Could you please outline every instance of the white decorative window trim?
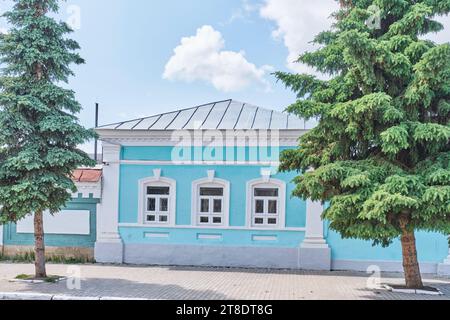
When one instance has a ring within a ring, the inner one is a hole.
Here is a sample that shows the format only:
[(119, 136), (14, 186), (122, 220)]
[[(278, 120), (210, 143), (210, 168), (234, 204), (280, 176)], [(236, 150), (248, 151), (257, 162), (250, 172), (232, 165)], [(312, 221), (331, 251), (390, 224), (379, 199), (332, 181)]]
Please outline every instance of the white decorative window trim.
[[(215, 176), (215, 170), (207, 170), (208, 177), (194, 181), (192, 182), (192, 186), (191, 213), (191, 225), (200, 228), (225, 228), (229, 226), (229, 219), (230, 197), (230, 182), (226, 180), (217, 178)], [(219, 187), (223, 188), (222, 216), (222, 224), (202, 224), (198, 222), (200, 203), (200, 188), (204, 187), (209, 188)]]
[[(152, 177), (146, 178), (139, 180), (139, 222), (144, 225), (149, 226), (159, 226), (172, 227), (176, 225), (176, 180), (164, 177), (161, 177), (161, 170), (156, 168), (153, 172), (154, 176)], [(154, 186), (169, 187), (169, 219), (168, 223), (154, 222), (156, 223), (146, 222), (146, 215), (146, 188), (149, 186)]]
[[(281, 180), (271, 178), (267, 171), (263, 169), (261, 178), (253, 180), (247, 182), (246, 210), (246, 222), (247, 228), (252, 229), (261, 229), (261, 228), (269, 230), (286, 230), (286, 183)], [(279, 191), (278, 200), (279, 198), (278, 211), (278, 216), (277, 214), (278, 221), (277, 225), (271, 226), (260, 226), (256, 227), (252, 221), (253, 217), (254, 201), (254, 188), (277, 188)]]

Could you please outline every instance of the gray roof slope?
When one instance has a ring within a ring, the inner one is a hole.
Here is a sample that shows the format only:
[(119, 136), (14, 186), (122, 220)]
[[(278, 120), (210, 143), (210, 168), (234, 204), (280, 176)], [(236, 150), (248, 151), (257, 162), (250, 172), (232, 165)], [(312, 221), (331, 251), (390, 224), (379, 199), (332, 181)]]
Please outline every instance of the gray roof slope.
[(108, 130), (189, 130), (197, 129), (210, 130), (239, 130), (250, 129), (261, 130), (265, 129), (276, 130), (307, 130), (312, 128), (314, 124), (310, 122), (292, 115), (263, 108), (234, 100), (227, 100), (210, 103), (186, 109), (161, 114), (144, 118), (127, 121), (98, 127), (97, 129)]

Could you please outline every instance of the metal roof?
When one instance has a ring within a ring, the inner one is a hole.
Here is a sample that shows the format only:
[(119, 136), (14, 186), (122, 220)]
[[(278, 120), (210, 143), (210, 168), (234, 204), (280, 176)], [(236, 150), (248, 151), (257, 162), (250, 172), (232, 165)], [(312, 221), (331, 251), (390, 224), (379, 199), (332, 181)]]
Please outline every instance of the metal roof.
[(133, 120), (116, 123), (99, 127), (96, 129), (107, 130), (157, 130), (161, 131), (170, 130), (245, 130), (251, 129), (258, 130), (307, 130), (312, 129), (315, 125), (315, 121), (307, 121), (290, 114), (275, 111), (230, 99), (197, 106), (195, 107)]

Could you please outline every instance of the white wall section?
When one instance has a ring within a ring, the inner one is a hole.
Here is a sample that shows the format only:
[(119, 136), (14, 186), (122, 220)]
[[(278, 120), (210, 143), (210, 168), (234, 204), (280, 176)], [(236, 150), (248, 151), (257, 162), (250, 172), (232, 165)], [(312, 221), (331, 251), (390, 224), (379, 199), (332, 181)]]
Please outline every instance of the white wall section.
[[(48, 212), (44, 212), (44, 230), (45, 234), (72, 235), (90, 235), (90, 212), (87, 210), (65, 210), (53, 215)], [(17, 223), (17, 233), (22, 234), (34, 234), (34, 215), (30, 215)]]
[(103, 142), (103, 160), (105, 164), (103, 171), (103, 183), (104, 187), (102, 193), (102, 203), (98, 206), (97, 219), (97, 241), (95, 245), (95, 258), (98, 263), (123, 263), (123, 245), (118, 229), (119, 213), (118, 209), (119, 203), (119, 167), (120, 153), (121, 149), (120, 145), (115, 145)]

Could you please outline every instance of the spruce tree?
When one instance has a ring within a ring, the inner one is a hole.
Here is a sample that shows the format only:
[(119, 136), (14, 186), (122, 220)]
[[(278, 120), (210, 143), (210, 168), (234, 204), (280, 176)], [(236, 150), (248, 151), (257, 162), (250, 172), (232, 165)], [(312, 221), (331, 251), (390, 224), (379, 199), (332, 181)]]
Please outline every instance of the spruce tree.
[(3, 14), (11, 26), (9, 33), (0, 35), (0, 63), (2, 67), (0, 78), (0, 223), (16, 222), (34, 213), (35, 245), (35, 260), (36, 278), (46, 278), (43, 214), (47, 210), (54, 214), (62, 209), (76, 188), (71, 178), (73, 170), (80, 166), (90, 166), (94, 164), (87, 154), (79, 150), (77, 146), (94, 137), (94, 132), (81, 127), (76, 115), (82, 108), (75, 98), (74, 92), (61, 86), (73, 73), (70, 68), (71, 63), (80, 64), (84, 62), (77, 52), (79, 44), (65, 36), (72, 31), (66, 23), (56, 21), (49, 15), (58, 11), (58, 0), (15, 0), (12, 10)]
[[(450, 44), (435, 44), (425, 39), (427, 34), (442, 30), (443, 26), (434, 19), (438, 16), (448, 14), (450, 10), (450, 0), (340, 0), (340, 10), (333, 14), (334, 23), (332, 28), (317, 35), (314, 40), (320, 49), (300, 54), (299, 61), (330, 77), (325, 80), (306, 74), (276, 73), (277, 78), (297, 93), (298, 100), (288, 107), (288, 111), (302, 117), (318, 119), (318, 126), (299, 139), (299, 148), (282, 153), (281, 171), (297, 170), (303, 174), (296, 178), (295, 196), (326, 202), (330, 205), (322, 217), (330, 222), (330, 228), (340, 233), (342, 237), (374, 241), (374, 245), (388, 246), (396, 239), (401, 239), (406, 285), (410, 288), (422, 288), (423, 284), (418, 263), (415, 236), (416, 230), (450, 234)], [(379, 13), (379, 26), (372, 18)]]

